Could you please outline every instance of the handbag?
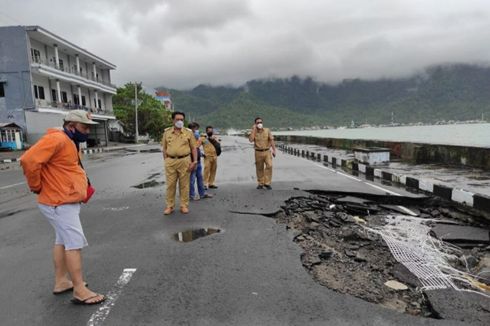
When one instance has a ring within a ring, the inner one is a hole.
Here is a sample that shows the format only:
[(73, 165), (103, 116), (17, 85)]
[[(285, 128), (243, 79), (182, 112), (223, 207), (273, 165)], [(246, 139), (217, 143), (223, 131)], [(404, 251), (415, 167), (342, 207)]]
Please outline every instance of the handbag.
[(95, 189), (90, 183), (89, 179), (87, 177), (88, 184), (87, 189), (87, 193), (86, 198), (81, 202), (86, 203), (87, 203), (93, 195), (95, 193)]

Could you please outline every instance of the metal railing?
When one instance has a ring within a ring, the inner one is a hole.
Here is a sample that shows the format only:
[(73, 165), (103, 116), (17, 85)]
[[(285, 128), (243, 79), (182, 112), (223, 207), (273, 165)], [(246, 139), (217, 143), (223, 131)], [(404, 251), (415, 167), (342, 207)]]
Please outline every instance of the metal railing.
[(69, 110), (84, 110), (88, 112), (99, 114), (107, 114), (106, 110), (99, 108), (90, 107), (78, 104), (69, 103), (51, 102), (50, 101), (50, 106), (54, 108)]
[(76, 75), (91, 81), (108, 86), (113, 88), (117, 88), (117, 86), (96, 76), (94, 76), (93, 72), (91, 73), (80, 71), (73, 67), (70, 67), (60, 66), (52, 62), (47, 62), (44, 60), (38, 57), (33, 57), (32, 59), (34, 64), (35, 63), (49, 67), (64, 72)]

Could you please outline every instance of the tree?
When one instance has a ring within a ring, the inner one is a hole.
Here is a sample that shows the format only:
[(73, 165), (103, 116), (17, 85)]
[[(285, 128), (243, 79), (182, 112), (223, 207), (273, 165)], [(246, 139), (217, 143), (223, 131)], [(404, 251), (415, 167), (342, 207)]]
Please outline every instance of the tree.
[[(145, 92), (142, 88), (141, 83), (137, 83), (137, 95), (140, 102), (138, 109), (138, 129), (140, 134), (148, 133), (153, 140), (160, 140), (165, 128), (172, 126), (171, 113), (166, 110), (161, 102)], [(113, 99), (114, 112), (117, 119), (121, 121), (125, 128), (125, 131), (133, 135), (135, 134), (135, 109), (134, 105), (135, 87), (135, 83), (126, 83), (124, 86), (117, 89), (117, 93)]]

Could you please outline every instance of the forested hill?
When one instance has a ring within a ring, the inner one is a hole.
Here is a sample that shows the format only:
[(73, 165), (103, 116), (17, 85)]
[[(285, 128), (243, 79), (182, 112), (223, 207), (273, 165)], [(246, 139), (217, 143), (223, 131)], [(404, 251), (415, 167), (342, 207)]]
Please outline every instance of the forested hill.
[(332, 125), (350, 125), (352, 120), (357, 124), (385, 124), (391, 122), (392, 111), (396, 122), (406, 123), (413, 122), (434, 122), (444, 120), (473, 120), (481, 118), (482, 113), (490, 117), (490, 67), (459, 64), (434, 66), (427, 69), (422, 73), (407, 78), (371, 80), (349, 79), (335, 85), (318, 82), (308, 78), (293, 77), (284, 79), (251, 80), (241, 87), (217, 87), (200, 85), (189, 91), (170, 90), (176, 110), (192, 114), (190, 119), (199, 121), (203, 124), (210, 124), (223, 127), (248, 128), (253, 122), (254, 117), (260, 115), (269, 127), (292, 127)]

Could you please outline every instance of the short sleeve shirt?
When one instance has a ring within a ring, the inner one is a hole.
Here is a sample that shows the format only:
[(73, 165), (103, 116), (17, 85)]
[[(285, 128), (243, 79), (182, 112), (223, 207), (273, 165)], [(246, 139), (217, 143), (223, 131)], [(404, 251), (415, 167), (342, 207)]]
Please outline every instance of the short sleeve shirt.
[(176, 157), (185, 156), (191, 154), (191, 150), (197, 146), (197, 143), (194, 135), (190, 129), (182, 128), (181, 132), (176, 132), (175, 127), (170, 128), (166, 129), (162, 137), (162, 143), (163, 149), (166, 155)]
[(262, 132), (257, 131), (255, 135), (255, 148), (258, 149), (269, 149), (271, 146), (273, 138), (271, 131), (267, 128), (264, 128)]

